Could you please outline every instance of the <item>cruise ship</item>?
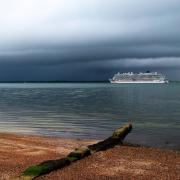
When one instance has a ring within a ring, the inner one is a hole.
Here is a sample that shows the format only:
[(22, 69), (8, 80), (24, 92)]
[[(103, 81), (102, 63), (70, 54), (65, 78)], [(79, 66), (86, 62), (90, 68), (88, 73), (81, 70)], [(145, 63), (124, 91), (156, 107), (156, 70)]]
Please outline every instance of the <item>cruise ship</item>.
[(118, 71), (118, 73), (114, 75), (112, 79), (110, 79), (108, 80), (112, 83), (169, 83), (169, 81), (166, 77), (166, 76), (160, 73), (155, 72), (151, 72), (147, 71), (146, 73), (135, 73), (131, 72), (125, 73), (119, 73)]

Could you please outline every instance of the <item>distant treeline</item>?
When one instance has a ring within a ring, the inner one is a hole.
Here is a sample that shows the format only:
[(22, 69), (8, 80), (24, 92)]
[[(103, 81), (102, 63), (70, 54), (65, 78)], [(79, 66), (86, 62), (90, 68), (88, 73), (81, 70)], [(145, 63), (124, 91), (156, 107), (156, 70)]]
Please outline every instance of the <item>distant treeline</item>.
[(106, 83), (110, 81), (108, 81), (0, 81), (0, 83)]

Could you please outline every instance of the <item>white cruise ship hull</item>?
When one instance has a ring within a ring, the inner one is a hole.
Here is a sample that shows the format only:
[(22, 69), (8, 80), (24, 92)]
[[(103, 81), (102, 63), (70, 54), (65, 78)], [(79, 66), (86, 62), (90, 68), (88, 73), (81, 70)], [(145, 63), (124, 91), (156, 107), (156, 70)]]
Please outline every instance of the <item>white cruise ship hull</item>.
[(114, 77), (108, 80), (112, 83), (121, 84), (128, 84), (126, 83), (131, 84), (162, 84), (167, 83), (169, 82), (167, 78), (163, 75), (159, 73), (155, 72), (138, 73), (134, 74), (133, 72), (123, 73), (119, 73), (119, 72), (113, 76)]
[(167, 81), (116, 81), (110, 80), (110, 83), (124, 84), (128, 84), (126, 83), (131, 84), (153, 84), (151, 83), (155, 84), (159, 84), (170, 83)]

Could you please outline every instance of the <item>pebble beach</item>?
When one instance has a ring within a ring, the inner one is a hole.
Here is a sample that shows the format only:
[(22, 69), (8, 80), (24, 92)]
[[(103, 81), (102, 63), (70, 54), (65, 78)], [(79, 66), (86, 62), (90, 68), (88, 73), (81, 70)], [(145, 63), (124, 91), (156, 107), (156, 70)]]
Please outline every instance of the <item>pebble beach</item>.
[[(71, 179), (75, 180), (94, 179), (157, 179), (180, 179), (180, 151), (138, 146), (134, 146), (126, 143), (123, 145), (118, 145), (113, 148), (93, 154), (93, 155), (76, 162), (60, 170), (54, 171), (48, 174), (41, 176), (35, 179), (42, 179), (46, 180), (50, 179), (54, 180), (59, 179), (63, 179), (67, 180)], [(0, 133), (0, 179), (5, 180), (10, 180), (20, 175), (27, 167), (38, 164), (44, 161), (63, 158), (77, 147), (84, 146), (98, 142), (98, 140), (65, 139), (65, 138), (28, 135), (3, 133)]]

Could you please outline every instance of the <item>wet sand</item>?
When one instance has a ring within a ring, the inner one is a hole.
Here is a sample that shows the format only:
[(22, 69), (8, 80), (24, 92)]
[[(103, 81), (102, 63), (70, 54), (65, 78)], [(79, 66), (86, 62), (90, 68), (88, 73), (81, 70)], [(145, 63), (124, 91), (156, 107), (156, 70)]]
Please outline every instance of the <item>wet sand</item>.
[[(180, 151), (167, 150), (163, 149), (143, 147), (123, 146), (118, 145), (114, 148), (96, 153), (86, 158), (76, 162), (71, 165), (60, 170), (55, 171), (43, 176), (36, 178), (37, 179), (51, 180), (61, 179), (68, 180), (101, 179), (171, 179), (176, 180), (180, 179)], [(65, 156), (75, 148), (84, 145), (92, 144), (98, 142), (95, 140), (84, 140), (70, 139), (35, 136), (0, 133), (0, 180), (10, 180), (17, 176), (30, 165), (34, 165), (46, 160), (61, 158)]]

